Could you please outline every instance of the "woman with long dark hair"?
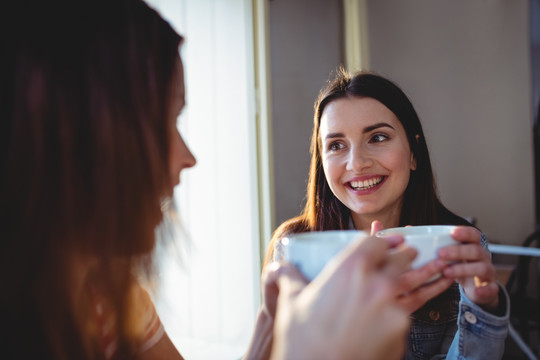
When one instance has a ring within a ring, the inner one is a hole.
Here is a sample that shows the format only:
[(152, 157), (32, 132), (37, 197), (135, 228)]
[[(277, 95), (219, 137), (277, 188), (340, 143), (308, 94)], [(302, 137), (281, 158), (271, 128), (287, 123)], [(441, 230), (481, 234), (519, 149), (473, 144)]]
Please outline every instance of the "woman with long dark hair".
[[(451, 358), (484, 359), (496, 359), (502, 356), (508, 323), (508, 297), (503, 287), (495, 282), (495, 272), (486, 247), (485, 237), (467, 221), (447, 209), (438, 197), (426, 141), (419, 118), (411, 102), (399, 87), (389, 80), (375, 74), (362, 72), (352, 75), (340, 69), (334, 79), (322, 89), (316, 102), (311, 147), (311, 161), (307, 191), (307, 202), (301, 215), (285, 222), (275, 231), (266, 256), (265, 264), (281, 258), (280, 239), (288, 234), (323, 230), (356, 229), (374, 233), (384, 228), (412, 225), (434, 225), (443, 224), (460, 225), (453, 235), (462, 245), (441, 249), (438, 259), (417, 270), (412, 270), (402, 275), (400, 289), (396, 295), (399, 301), (413, 316), (406, 359), (430, 359), (436, 356)], [(439, 272), (445, 275), (426, 285), (420, 286)]]

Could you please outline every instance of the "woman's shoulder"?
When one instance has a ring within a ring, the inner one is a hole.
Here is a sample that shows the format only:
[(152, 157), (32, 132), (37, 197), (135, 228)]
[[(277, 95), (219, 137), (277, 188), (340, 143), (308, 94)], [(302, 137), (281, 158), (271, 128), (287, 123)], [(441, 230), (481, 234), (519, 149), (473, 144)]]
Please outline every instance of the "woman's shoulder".
[(298, 233), (307, 232), (311, 230), (304, 217), (303, 216), (299, 216), (288, 220), (282, 223), (274, 232), (272, 239), (275, 240), (279, 240), (288, 235)]
[[(128, 287), (124, 305), (125, 309), (124, 319), (127, 331), (123, 334), (138, 353), (145, 351), (155, 345), (163, 336), (165, 331), (149, 293), (138, 281), (132, 278)], [(114, 301), (108, 292), (98, 283), (90, 281), (85, 285), (89, 300), (88, 305), (89, 309), (88, 328), (90, 337), (97, 347), (95, 351), (105, 359), (113, 359), (117, 357), (119, 334), (123, 332), (119, 327), (119, 314), (114, 305)]]
[(464, 218), (458, 215), (443, 207), (439, 213), (439, 224), (444, 225), (470, 226), (476, 228), (480, 234), (481, 238), (481, 244), (483, 248), (487, 248), (487, 239), (484, 233), (476, 226), (474, 218)]
[(439, 209), (437, 216), (438, 220), (439, 223), (443, 225), (472, 225), (469, 221), (462, 217), (454, 213), (443, 206), (442, 205)]
[(274, 232), (268, 248), (267, 253), (265, 257), (264, 266), (273, 261), (278, 260), (282, 258), (281, 239), (291, 234), (305, 232), (310, 231), (309, 227), (306, 222), (305, 217), (301, 216), (297, 216), (282, 223)]

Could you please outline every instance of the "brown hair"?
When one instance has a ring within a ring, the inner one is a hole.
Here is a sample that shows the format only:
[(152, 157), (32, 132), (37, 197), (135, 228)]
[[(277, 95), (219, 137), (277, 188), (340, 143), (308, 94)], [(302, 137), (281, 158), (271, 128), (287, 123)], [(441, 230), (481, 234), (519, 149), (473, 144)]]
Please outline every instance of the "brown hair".
[(340, 68), (334, 78), (320, 92), (314, 107), (314, 122), (311, 143), (311, 159), (307, 191), (307, 202), (300, 215), (281, 224), (273, 234), (265, 259), (265, 265), (272, 260), (275, 243), (286, 234), (311, 231), (334, 230), (347, 228), (351, 211), (335, 197), (326, 180), (322, 164), (321, 142), (319, 130), (321, 117), (326, 106), (334, 100), (353, 97), (369, 97), (379, 101), (394, 113), (404, 127), (411, 149), (417, 164), (416, 170), (411, 172), (409, 183), (406, 188), (399, 222), (400, 226), (411, 225), (440, 224), (470, 225), (466, 220), (450, 212), (440, 201), (437, 193), (427, 145), (419, 118), (410, 100), (398, 86), (384, 77), (368, 72), (360, 72), (353, 75)]
[[(0, 114), (2, 121), (0, 132), (0, 274), (0, 306), (6, 313), (0, 332), (1, 349), (16, 358), (41, 358), (81, 359), (92, 357), (85, 344), (73, 305), (74, 253), (100, 262), (100, 271), (94, 274), (111, 296), (120, 320), (127, 315), (123, 312), (131, 269), (155, 245), (154, 230), (162, 218), (161, 203), (169, 188), (169, 126), (166, 121), (170, 94), (181, 38), (159, 15), (142, 1), (134, 0), (72, 2), (54, 1), (13, 2), (3, 10), (2, 48)], [(120, 325), (120, 355), (128, 353), (129, 347)]]

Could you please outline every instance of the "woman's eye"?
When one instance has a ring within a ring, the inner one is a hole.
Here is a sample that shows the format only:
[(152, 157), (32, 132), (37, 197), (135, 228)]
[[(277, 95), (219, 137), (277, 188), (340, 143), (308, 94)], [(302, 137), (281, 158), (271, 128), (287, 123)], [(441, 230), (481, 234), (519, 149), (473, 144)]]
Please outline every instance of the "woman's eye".
[(383, 134), (375, 134), (375, 135), (371, 137), (370, 141), (371, 143), (375, 143), (382, 142), (388, 139), (389, 139), (389, 137)]
[(334, 142), (329, 144), (328, 149), (330, 151), (336, 151), (341, 149), (345, 146), (344, 145), (338, 142)]

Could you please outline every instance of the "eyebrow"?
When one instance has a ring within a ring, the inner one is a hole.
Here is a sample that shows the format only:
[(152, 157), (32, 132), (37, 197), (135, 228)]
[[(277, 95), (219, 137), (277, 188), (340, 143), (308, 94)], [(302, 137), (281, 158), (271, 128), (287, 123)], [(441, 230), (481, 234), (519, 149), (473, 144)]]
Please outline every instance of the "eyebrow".
[[(363, 129), (362, 133), (368, 133), (372, 131), (380, 128), (387, 127), (395, 130), (395, 128), (389, 124), (384, 122), (383, 122), (368, 126)], [(343, 133), (330, 133), (324, 138), (326, 139), (330, 139), (344, 137)]]
[(367, 133), (379, 128), (386, 127), (388, 127), (395, 130), (394, 127), (387, 123), (383, 122), (381, 122), (364, 128), (363, 133)]

